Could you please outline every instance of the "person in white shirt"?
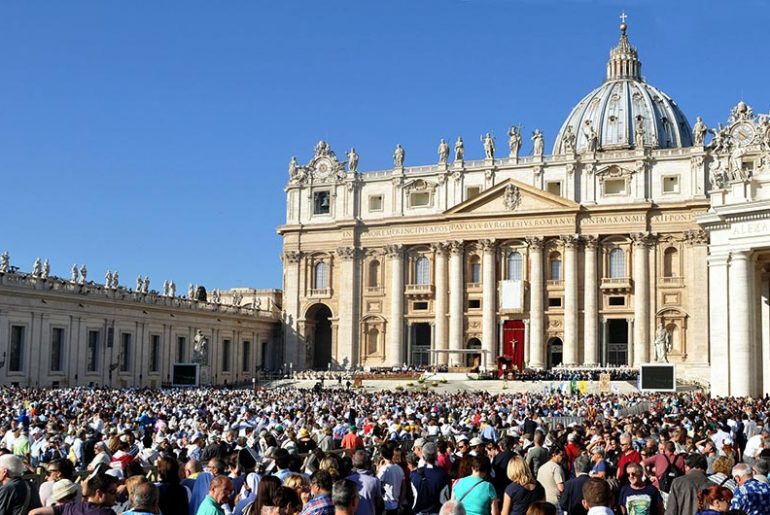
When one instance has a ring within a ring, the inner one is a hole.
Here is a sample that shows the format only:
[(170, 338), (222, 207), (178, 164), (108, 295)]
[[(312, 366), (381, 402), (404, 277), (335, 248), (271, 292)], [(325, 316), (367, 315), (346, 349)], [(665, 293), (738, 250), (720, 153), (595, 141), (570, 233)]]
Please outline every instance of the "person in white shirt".
[(380, 447), (381, 459), (378, 467), (377, 476), (382, 484), (385, 515), (395, 515), (398, 511), (403, 499), (402, 488), (404, 477), (404, 472), (400, 466), (392, 463), (395, 446), (392, 442), (386, 442)]

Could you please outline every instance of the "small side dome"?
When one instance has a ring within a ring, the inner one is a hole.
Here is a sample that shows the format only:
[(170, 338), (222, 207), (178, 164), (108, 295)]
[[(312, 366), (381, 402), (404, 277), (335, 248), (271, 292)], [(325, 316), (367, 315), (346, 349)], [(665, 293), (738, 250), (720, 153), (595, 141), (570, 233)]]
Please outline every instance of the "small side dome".
[(586, 134), (591, 131), (598, 135), (597, 150), (635, 149), (640, 145), (653, 148), (675, 148), (692, 146), (691, 126), (677, 104), (666, 94), (645, 82), (641, 76), (641, 63), (636, 50), (630, 43), (626, 34), (627, 25), (623, 22), (619, 44), (611, 50), (607, 68), (607, 77), (604, 83), (584, 97), (573, 109), (561, 127), (553, 148), (553, 154), (568, 153), (570, 145), (563, 142), (565, 132), (574, 134), (576, 152), (588, 151), (590, 141)]

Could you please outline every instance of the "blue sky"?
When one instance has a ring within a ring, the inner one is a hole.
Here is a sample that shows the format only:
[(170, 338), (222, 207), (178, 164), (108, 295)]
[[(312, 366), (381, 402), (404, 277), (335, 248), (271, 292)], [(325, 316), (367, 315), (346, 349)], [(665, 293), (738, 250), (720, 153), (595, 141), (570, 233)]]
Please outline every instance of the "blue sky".
[(638, 48), (646, 80), (676, 99), (692, 124), (698, 114), (711, 126), (726, 119), (730, 108), (742, 98), (760, 113), (769, 109), (766, 33), (770, 7), (765, 1), (720, 2), (451, 0), (369, 1), (197, 1), (6, 1), (0, 4), (0, 175), (4, 224), (0, 228), (0, 251), (8, 249), (13, 264), (30, 271), (35, 257), (50, 258), (53, 274), (67, 277), (72, 263), (87, 264), (90, 277), (102, 281), (107, 268), (120, 271), (121, 281), (131, 287), (137, 274), (150, 275), (155, 289), (166, 279), (174, 279), (182, 293), (189, 282), (224, 289), (238, 286), (281, 288), (280, 240), (275, 229), (285, 220), (284, 191), (291, 155), (306, 163), (317, 140), (326, 138), (338, 154), (355, 145), (363, 171), (388, 168), (396, 143), (404, 145), (407, 165), (435, 163), (438, 139), (465, 138), (467, 159), (484, 156), (478, 137), (489, 129), (501, 137), (509, 125), (523, 123), (525, 133), (541, 127), (549, 150), (561, 123), (575, 103), (603, 80), (608, 52), (618, 39), (619, 12), (627, 11), (630, 41)]

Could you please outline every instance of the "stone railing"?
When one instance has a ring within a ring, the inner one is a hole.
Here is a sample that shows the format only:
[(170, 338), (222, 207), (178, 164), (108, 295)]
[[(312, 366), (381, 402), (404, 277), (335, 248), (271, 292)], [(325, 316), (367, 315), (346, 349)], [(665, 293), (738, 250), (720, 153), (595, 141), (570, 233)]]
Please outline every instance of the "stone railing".
[(601, 289), (630, 289), (632, 281), (630, 277), (621, 277), (611, 278), (605, 277), (601, 279)]
[(434, 291), (434, 286), (431, 284), (407, 284), (405, 287), (405, 295), (432, 295)]
[(249, 315), (262, 318), (275, 319), (279, 318), (280, 314), (271, 310), (256, 309), (252, 306), (244, 307), (211, 302), (193, 300), (183, 296), (164, 296), (153, 290), (146, 293), (137, 291), (121, 286), (114, 288), (109, 288), (91, 281), (81, 283), (54, 276), (50, 276), (44, 279), (27, 273), (18, 272), (16, 273), (0, 273), (0, 287), (17, 288), (62, 294), (85, 296), (95, 300), (99, 299), (137, 303), (162, 307), (169, 307), (194, 310), (216, 312), (227, 314)]

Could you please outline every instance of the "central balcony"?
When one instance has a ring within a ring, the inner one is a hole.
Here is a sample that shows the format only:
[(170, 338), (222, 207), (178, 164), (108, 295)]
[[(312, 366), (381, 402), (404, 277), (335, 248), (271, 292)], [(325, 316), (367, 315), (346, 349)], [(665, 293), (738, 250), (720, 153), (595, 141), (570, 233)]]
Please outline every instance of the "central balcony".
[(405, 295), (409, 297), (416, 298), (429, 298), (433, 297), (434, 293), (434, 285), (430, 284), (407, 284), (405, 288)]

